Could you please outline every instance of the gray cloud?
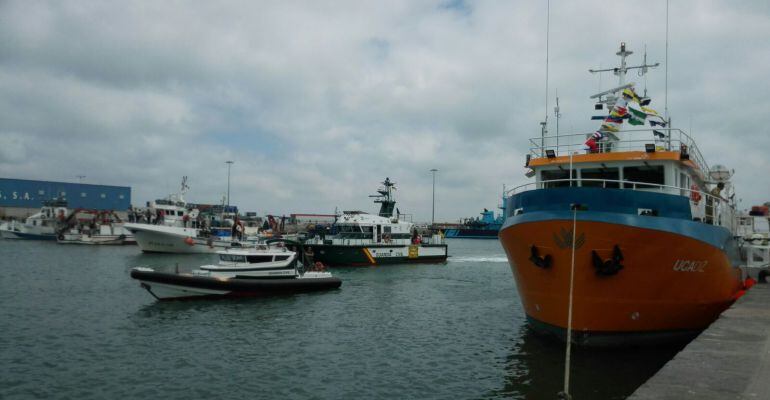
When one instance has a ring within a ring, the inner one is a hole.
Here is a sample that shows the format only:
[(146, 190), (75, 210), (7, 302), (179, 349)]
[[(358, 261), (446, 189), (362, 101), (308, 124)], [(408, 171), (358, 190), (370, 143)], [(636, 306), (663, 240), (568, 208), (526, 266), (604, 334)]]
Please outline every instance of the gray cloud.
[[(330, 212), (335, 208), (373, 210), (367, 196), (386, 175), (399, 182), (399, 208), (424, 221), (431, 217), (431, 168), (437, 168), (437, 219), (454, 220), (497, 205), (502, 186), (525, 183), (523, 159), (545, 113), (545, 4), (488, 1), (474, 2), (417, 1), (308, 3), (264, 2), (187, 3), (183, 2), (6, 2), (0, 3), (0, 124), (0, 171), (3, 176), (36, 179), (75, 180), (82, 173), (88, 182), (133, 186), (135, 204), (175, 191), (182, 174), (190, 176), (190, 201), (217, 202), (226, 190), (226, 160), (233, 160), (231, 201), (245, 209), (271, 213)], [(770, 10), (764, 2), (672, 2), (668, 106), (678, 127), (692, 130), (707, 160), (736, 168), (736, 182), (745, 207), (768, 200), (768, 143), (764, 71), (769, 64)], [(639, 62), (646, 44), (649, 62), (665, 61), (665, 2), (644, 5), (551, 1), (549, 112), (550, 130), (555, 132), (552, 108), (557, 88), (562, 108), (561, 132), (587, 132), (596, 128), (588, 95), (613, 83), (613, 76), (591, 76), (587, 69), (614, 65), (618, 42), (627, 41)], [(662, 66), (637, 82), (641, 89), (646, 85), (658, 111), (663, 110), (664, 72)]]

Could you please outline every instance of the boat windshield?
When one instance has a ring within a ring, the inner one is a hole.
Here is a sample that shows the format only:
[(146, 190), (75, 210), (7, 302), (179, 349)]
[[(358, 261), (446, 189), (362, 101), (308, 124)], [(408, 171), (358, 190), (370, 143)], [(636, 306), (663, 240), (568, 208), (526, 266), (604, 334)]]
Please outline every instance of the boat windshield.
[(257, 263), (272, 262), (273, 260), (273, 255), (250, 255), (245, 257), (248, 263)]
[(371, 226), (349, 225), (345, 225), (341, 224), (337, 226), (339, 238), (352, 239), (366, 239), (372, 237), (373, 227)]
[(245, 256), (241, 255), (227, 254), (220, 254), (220, 259), (221, 261), (230, 262), (245, 262)]

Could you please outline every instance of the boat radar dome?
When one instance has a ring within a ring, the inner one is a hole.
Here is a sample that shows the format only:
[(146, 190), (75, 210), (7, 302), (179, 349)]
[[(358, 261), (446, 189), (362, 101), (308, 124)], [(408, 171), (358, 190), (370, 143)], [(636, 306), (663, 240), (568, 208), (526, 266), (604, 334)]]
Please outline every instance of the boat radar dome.
[(712, 180), (716, 182), (727, 182), (731, 177), (733, 173), (729, 170), (724, 165), (718, 164), (712, 167), (710, 171), (709, 175)]

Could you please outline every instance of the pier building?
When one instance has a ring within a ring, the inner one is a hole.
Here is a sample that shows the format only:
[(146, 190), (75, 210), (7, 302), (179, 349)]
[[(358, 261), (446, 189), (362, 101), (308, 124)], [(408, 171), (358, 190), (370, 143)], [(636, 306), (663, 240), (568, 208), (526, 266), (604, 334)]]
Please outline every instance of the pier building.
[(23, 218), (39, 211), (43, 201), (56, 199), (66, 201), (70, 209), (81, 208), (99, 210), (114, 210), (124, 215), (131, 203), (131, 188), (124, 186), (103, 185), (63, 182), (0, 178), (0, 218)]

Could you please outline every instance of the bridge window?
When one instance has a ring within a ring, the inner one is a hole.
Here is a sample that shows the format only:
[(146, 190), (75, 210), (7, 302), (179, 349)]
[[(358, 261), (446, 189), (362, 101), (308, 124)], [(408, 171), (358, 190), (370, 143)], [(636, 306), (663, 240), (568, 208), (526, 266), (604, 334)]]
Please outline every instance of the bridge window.
[[(570, 171), (565, 169), (566, 170), (557, 169), (559, 170), (547, 170), (541, 172), (541, 180), (544, 184), (543, 188), (566, 187), (570, 186)], [(573, 169), (572, 178), (574, 179), (578, 177), (576, 173)]]
[(290, 257), (287, 255), (278, 255), (276, 256), (275, 257), (275, 261), (284, 261), (288, 259)]
[[(619, 168), (591, 168), (589, 169), (581, 169), (581, 186), (586, 187), (596, 187), (619, 188)], [(608, 180), (616, 182), (603, 182)]]
[(664, 170), (663, 166), (646, 166), (628, 167), (623, 168), (624, 182), (624, 188), (655, 188), (665, 183)]

